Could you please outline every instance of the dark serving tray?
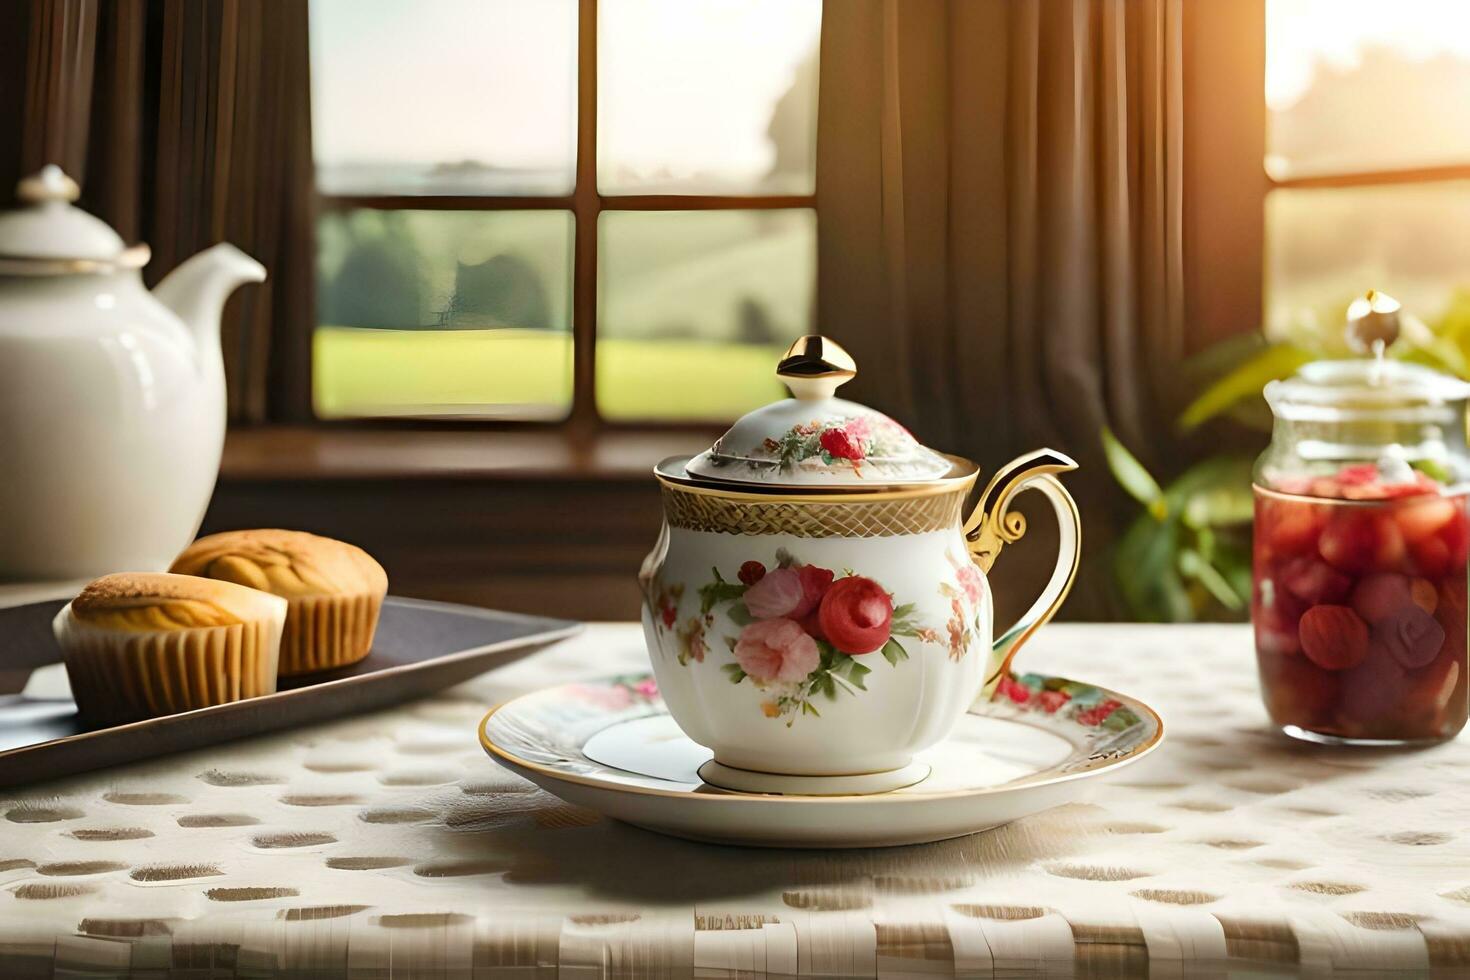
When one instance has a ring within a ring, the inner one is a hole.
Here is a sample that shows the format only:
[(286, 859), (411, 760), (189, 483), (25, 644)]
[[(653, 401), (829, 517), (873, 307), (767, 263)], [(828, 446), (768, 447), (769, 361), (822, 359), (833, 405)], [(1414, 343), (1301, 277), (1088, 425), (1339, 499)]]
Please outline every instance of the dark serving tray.
[(80, 724), (73, 701), (24, 697), (20, 694), (33, 670), (62, 660), (50, 624), (65, 599), (0, 609), (0, 789), (369, 710), (425, 695), (518, 659), (582, 630), (581, 623), (488, 610), (461, 605), (388, 596), (384, 605), (372, 649), (366, 659), (336, 671), (284, 680), (275, 694), (97, 730), (87, 730)]

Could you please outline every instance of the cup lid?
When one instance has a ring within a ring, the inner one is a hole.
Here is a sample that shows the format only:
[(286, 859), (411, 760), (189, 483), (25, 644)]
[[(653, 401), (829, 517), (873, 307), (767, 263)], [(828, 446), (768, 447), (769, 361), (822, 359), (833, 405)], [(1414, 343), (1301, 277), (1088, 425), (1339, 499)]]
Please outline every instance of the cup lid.
[(846, 488), (927, 482), (947, 477), (955, 467), (952, 460), (920, 444), (906, 428), (881, 412), (834, 396), (837, 388), (856, 375), (855, 361), (841, 346), (829, 338), (813, 335), (800, 338), (789, 348), (775, 370), (794, 396), (752, 411), (741, 418), (706, 451), (688, 461), (684, 471), (696, 479), (780, 487)]
[(13, 210), (0, 212), (0, 273), (19, 275), (47, 275), (63, 273), (97, 271), (122, 267), (138, 267), (146, 263), (149, 253), (146, 245), (127, 246), (119, 235), (104, 221), (73, 205), (80, 193), (78, 184), (53, 164), (19, 181), (15, 195), (22, 206)]

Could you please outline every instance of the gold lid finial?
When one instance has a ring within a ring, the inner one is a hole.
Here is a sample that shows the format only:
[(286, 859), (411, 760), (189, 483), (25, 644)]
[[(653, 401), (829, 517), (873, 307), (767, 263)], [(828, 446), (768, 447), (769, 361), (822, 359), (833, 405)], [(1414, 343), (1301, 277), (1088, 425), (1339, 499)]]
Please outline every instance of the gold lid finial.
[(1400, 303), (1392, 297), (1382, 292), (1371, 290), (1351, 302), (1347, 308), (1345, 334), (1348, 345), (1356, 352), (1363, 355), (1376, 355), (1390, 347), (1400, 336)]
[(856, 365), (850, 354), (835, 341), (819, 335), (807, 335), (796, 340), (788, 349), (777, 367), (776, 375), (784, 381), (794, 397), (804, 401), (831, 398), (838, 387), (856, 375)]

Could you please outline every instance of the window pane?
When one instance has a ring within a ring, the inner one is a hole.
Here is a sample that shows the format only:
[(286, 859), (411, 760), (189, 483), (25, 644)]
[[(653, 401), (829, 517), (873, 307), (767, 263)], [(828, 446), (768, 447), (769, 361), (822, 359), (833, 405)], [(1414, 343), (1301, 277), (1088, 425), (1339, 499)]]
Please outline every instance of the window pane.
[(600, 305), (597, 353), (597, 405), (604, 416), (617, 419), (731, 419), (785, 394), (774, 375), (775, 361), (794, 338), (812, 332), (815, 271), (815, 214), (808, 209), (755, 211), (607, 212), (600, 218)]
[(820, 0), (601, 0), (599, 7), (599, 188), (606, 193), (811, 193), (813, 188)]
[(1470, 182), (1459, 181), (1335, 189), (1277, 189), (1267, 196), (1267, 316), (1269, 332), (1280, 338), (1295, 330), (1339, 331), (1348, 301), (1370, 288), (1384, 290), (1402, 302), (1406, 310), (1433, 325), (1447, 313), (1458, 292), (1462, 306), (1470, 296), (1470, 194)]
[(318, 224), (318, 325), (314, 341), (314, 397), (317, 414), (326, 417), (377, 415), (466, 415), (545, 418), (565, 416), (571, 403), (570, 285), (572, 216), (562, 211), (467, 212), (443, 211), (378, 211), (364, 209), (323, 215)]
[(1267, 169), (1276, 179), (1305, 175), (1470, 163), (1470, 4), (1454, 0), (1268, 0), (1266, 93), (1268, 105)]
[(577, 0), (310, 0), (313, 138), (319, 190), (334, 194), (565, 194), (572, 189), (575, 169)]

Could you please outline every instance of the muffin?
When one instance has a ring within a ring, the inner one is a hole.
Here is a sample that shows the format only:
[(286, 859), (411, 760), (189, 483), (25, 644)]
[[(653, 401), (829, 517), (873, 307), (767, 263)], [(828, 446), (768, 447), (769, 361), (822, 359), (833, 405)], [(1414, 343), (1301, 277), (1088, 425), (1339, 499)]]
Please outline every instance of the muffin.
[(53, 628), (82, 718), (94, 726), (113, 725), (269, 694), (276, 690), (278, 652), (288, 604), (279, 597), (231, 583), (162, 573), (119, 573), (94, 580), (54, 618)]
[(169, 571), (239, 584), (280, 596), (289, 603), (280, 652), (279, 675), (291, 676), (342, 667), (359, 661), (369, 653), (387, 586), (387, 577), (382, 567), (363, 550), (341, 541), (297, 531), (269, 529), (224, 532), (201, 538), (179, 555)]

